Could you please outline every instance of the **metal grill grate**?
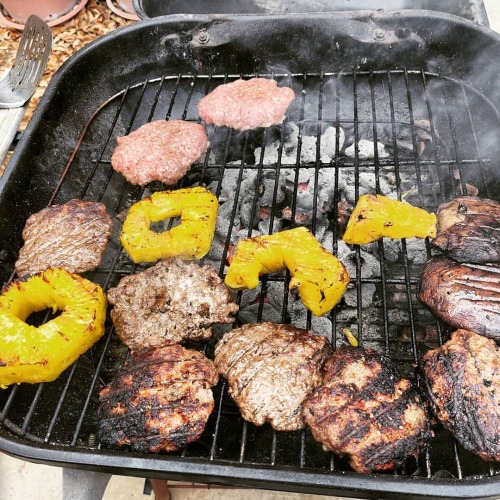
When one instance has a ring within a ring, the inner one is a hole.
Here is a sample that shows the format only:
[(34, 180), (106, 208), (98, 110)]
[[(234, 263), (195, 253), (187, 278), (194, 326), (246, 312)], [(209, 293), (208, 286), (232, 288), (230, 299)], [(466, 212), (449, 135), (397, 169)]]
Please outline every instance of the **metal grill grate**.
[[(196, 103), (216, 86), (240, 77), (267, 76), (294, 88), (297, 97), (284, 124), (262, 131), (239, 133), (230, 130), (209, 128), (210, 150), (180, 183), (184, 186), (200, 184), (209, 186), (226, 206), (227, 228), (235, 225), (247, 237), (264, 219), (268, 232), (293, 226), (299, 214), (308, 214), (307, 224), (316, 235), (322, 234), (325, 246), (336, 254), (341, 252), (337, 220), (342, 217), (342, 204), (367, 192), (390, 194), (432, 211), (443, 201), (477, 188), (482, 197), (500, 198), (500, 176), (495, 170), (500, 154), (495, 138), (500, 130), (500, 116), (486, 97), (464, 83), (425, 72), (399, 70), (395, 71), (306, 74), (277, 73), (262, 75), (167, 75), (127, 88), (97, 108), (82, 134), (50, 203), (62, 203), (73, 197), (103, 202), (115, 219), (115, 231), (100, 268), (87, 276), (107, 288), (116, 285), (120, 278), (141, 268), (132, 264), (119, 245), (119, 219), (128, 206), (154, 191), (165, 189), (159, 182), (144, 188), (132, 186), (111, 169), (110, 158), (118, 135), (126, 134), (150, 120), (179, 119), (198, 121)], [(347, 297), (326, 318), (316, 319), (287, 293), (288, 275), (264, 276), (259, 292), (245, 291), (236, 295), (248, 321), (272, 319), (316, 330), (328, 336), (334, 345), (346, 342), (341, 330), (348, 327), (363, 344), (388, 353), (403, 373), (418, 380), (418, 364), (424, 351), (445, 341), (449, 332), (416, 300), (416, 288), (423, 263), (432, 253), (427, 241), (396, 242), (380, 241), (367, 250), (360, 248), (348, 249), (351, 280)], [(107, 466), (106, 457), (132, 457), (127, 450), (102, 449), (96, 439), (95, 413), (99, 391), (125, 360), (128, 352), (115, 338), (110, 320), (106, 337), (53, 383), (15, 386), (0, 393), (0, 422), (11, 435), (50, 449), (91, 453), (99, 466)], [(260, 429), (243, 421), (222, 380), (215, 391), (216, 406), (202, 438), (181, 452), (149, 458), (148, 470), (168, 471), (168, 461), (235, 465), (310, 472), (304, 487), (312, 489), (320, 474), (334, 475), (349, 469), (344, 460), (323, 452), (308, 431), (279, 434), (266, 425)], [(395, 474), (424, 478), (483, 479), (500, 473), (498, 466), (489, 465), (458, 447), (449, 434), (440, 429), (429, 452)], [(222, 277), (233, 237), (229, 230), (218, 235), (219, 251), (208, 256)], [(326, 183), (331, 183), (326, 198), (330, 208), (327, 214), (320, 202)], [(244, 225), (238, 203), (250, 194)], [(309, 194), (310, 207), (301, 206), (304, 190)], [(213, 341), (201, 346), (210, 357), (213, 351)], [(228, 195), (228, 178), (232, 183), (231, 199)], [(283, 217), (283, 208), (288, 208), (288, 217)], [(307, 172), (307, 187), (302, 178)], [(140, 462), (131, 469), (145, 466)]]

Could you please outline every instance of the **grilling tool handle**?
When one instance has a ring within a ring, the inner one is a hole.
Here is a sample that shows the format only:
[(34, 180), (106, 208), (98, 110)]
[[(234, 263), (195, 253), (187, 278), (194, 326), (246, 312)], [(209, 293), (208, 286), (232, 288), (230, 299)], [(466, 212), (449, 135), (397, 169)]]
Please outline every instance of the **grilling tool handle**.
[(26, 111), (27, 105), (16, 108), (6, 109), (0, 109), (0, 166), (2, 165), (16, 134), (20, 124)]

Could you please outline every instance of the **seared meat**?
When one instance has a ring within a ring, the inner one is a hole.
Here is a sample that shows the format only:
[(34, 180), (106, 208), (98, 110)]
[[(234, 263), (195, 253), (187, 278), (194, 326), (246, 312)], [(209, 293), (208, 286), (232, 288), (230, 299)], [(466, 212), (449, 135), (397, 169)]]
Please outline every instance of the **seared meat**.
[[(426, 353), (423, 359), (423, 367), (430, 397), (437, 416), (444, 426), (451, 431), (462, 446), (488, 461), (500, 461), (500, 349), (494, 341), (465, 330), (457, 330), (443, 346)], [(500, 324), (497, 331), (500, 332)]]
[(309, 331), (291, 326), (272, 323), (259, 324), (247, 324), (226, 334), (216, 347), (214, 361), (219, 373), (229, 380), (229, 392), (239, 407), (244, 419), (259, 426), (269, 422), (275, 430), (296, 430), (305, 427), (301, 412), (302, 402), (321, 380), (321, 366), (331, 352), (331, 348), (326, 338), (316, 335)]
[(372, 350), (358, 347), (340, 347), (325, 364), (323, 384), (304, 402), (304, 417), (311, 430), (313, 437), (322, 444), (324, 450), (351, 457), (350, 464), (354, 470), (365, 473), (375, 470), (387, 470), (402, 464), (408, 456), (417, 457), (426, 447), (433, 434), (422, 400), (409, 381), (401, 378), (388, 358), (381, 356)]
[(158, 120), (144, 125), (127, 136), (117, 137), (118, 145), (113, 154), (111, 160), (112, 168), (124, 175), (127, 180), (133, 184), (144, 185), (155, 180), (160, 181), (168, 185), (174, 184), (186, 174), (189, 169), (206, 151), (209, 144), (204, 128), (200, 124), (179, 120), (164, 121)]
[(112, 218), (107, 214), (105, 206), (101, 203), (88, 202), (77, 199), (73, 199), (64, 204), (50, 206), (30, 216), (26, 222), (22, 235), (25, 244), (20, 250), (18, 259), (15, 266), (17, 274), (21, 277), (28, 274), (32, 274), (43, 271), (51, 267), (60, 267), (74, 273), (80, 273), (98, 268), (112, 230)]
[(424, 267), (420, 281), (418, 299), (430, 308), (437, 317), (454, 327), (468, 329), (500, 341), (500, 264), (469, 264), (459, 263), (443, 257), (437, 257), (429, 260)]
[(243, 131), (263, 127), (268, 127), (272, 125), (281, 123), (284, 119), (286, 110), (295, 97), (294, 91), (288, 87), (278, 87), (275, 80), (264, 78), (254, 78), (249, 80), (239, 80), (219, 86), (201, 100), (198, 105), (198, 111), (201, 118), (208, 124), (219, 126), (224, 126)]
[(100, 393), (98, 438), (104, 443), (115, 445), (130, 445), (133, 451), (147, 452), (175, 451), (198, 439), (203, 432), (207, 421), (213, 409), (214, 402), (211, 387), (217, 383), (218, 377), (214, 364), (200, 352), (186, 349), (177, 344), (158, 348), (148, 348), (132, 353), (130, 359), (120, 370), (111, 382)]
[(455, 260), (462, 262), (500, 262), (500, 203), (494, 200), (477, 198), (479, 197), (466, 196), (455, 199), (438, 207), (438, 235), (432, 240), (432, 244), (440, 248)]
[(232, 302), (232, 295), (213, 267), (208, 265), (202, 267), (195, 263), (174, 258), (162, 261), (142, 272), (122, 278), (117, 287), (109, 290), (107, 296), (110, 303), (114, 305), (111, 315), (117, 334), (124, 343), (132, 349), (175, 343), (187, 339), (196, 340), (209, 338), (212, 334), (212, 324), (217, 323), (230, 323), (234, 321), (233, 315), (238, 311), (238, 306)]

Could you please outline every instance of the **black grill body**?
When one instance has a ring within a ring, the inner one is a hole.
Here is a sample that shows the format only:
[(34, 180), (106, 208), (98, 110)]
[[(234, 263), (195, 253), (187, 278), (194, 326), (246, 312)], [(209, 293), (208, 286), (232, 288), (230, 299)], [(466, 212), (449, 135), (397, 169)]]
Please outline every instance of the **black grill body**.
[[(208, 129), (212, 149), (179, 185), (208, 185), (221, 197), (226, 178), (234, 178), (234, 200), (244, 196), (244, 182), (249, 174), (257, 185), (272, 186), (268, 206), (274, 217), (284, 206), (277, 196), (279, 181), (286, 174), (293, 180), (288, 189), (292, 220), (300, 208), (298, 188), (303, 170), (310, 171), (309, 186), (312, 196), (310, 229), (317, 235), (325, 226), (317, 202), (326, 177), (332, 182), (331, 221), (337, 219), (339, 202), (346, 196), (357, 198), (366, 191), (384, 193), (389, 182), (394, 194), (428, 210), (475, 187), (481, 196), (500, 199), (498, 83), (500, 38), (489, 30), (454, 16), (423, 11), (387, 13), (366, 11), (302, 16), (180, 16), (144, 22), (118, 30), (85, 48), (63, 66), (51, 83), (0, 181), (0, 233), (3, 282), (11, 278), (26, 217), (52, 203), (62, 203), (74, 197), (104, 202), (115, 221), (115, 232), (100, 268), (86, 276), (107, 288), (115, 285), (122, 276), (137, 271), (119, 245), (120, 213), (145, 195), (164, 188), (158, 183), (139, 189), (111, 170), (110, 157), (118, 137), (156, 118), (198, 121), (196, 102), (218, 85), (242, 77), (265, 76), (292, 87), (297, 96), (284, 124), (269, 130), (240, 134), (220, 129)], [(101, 446), (96, 438), (96, 410), (99, 391), (123, 362), (127, 353), (114, 336), (110, 321), (104, 338), (52, 384), (14, 386), (0, 393), (0, 449), (12, 455), (39, 462), (140, 476), (209, 482), (303, 492), (374, 497), (494, 497), (500, 494), (499, 470), (462, 449), (440, 428), (428, 453), (394, 473), (362, 475), (351, 472), (343, 459), (324, 453), (308, 432), (278, 433), (266, 426), (258, 428), (242, 421), (223, 380), (215, 390), (216, 406), (202, 438), (177, 454), (146, 455)], [(351, 266), (350, 302), (344, 301), (320, 324), (287, 294), (287, 276), (267, 276), (255, 296), (245, 291), (236, 296), (241, 305), (249, 304), (246, 321), (272, 319), (322, 331), (336, 345), (345, 342), (341, 329), (350, 328), (362, 343), (389, 354), (403, 374), (418, 381), (420, 359), (424, 351), (445, 341), (450, 332), (416, 301), (416, 289), (423, 262), (433, 252), (427, 242), (399, 242), (396, 250), (385, 241), (376, 244), (374, 271), (368, 272), (367, 256), (357, 247), (348, 256)], [(261, 199), (257, 189), (250, 204), (248, 232), (258, 224)], [(229, 235), (221, 235), (221, 260), (210, 257), (222, 276), (231, 241)], [(266, 294), (273, 286), (282, 291), (278, 309), (267, 308)], [(328, 128), (335, 130), (331, 156), (325, 161), (323, 132)], [(294, 156), (286, 156), (287, 126), (296, 126)], [(331, 223), (330, 251), (340, 252), (337, 230)], [(316, 150), (303, 162), (303, 147), (312, 136)], [(371, 144), (372, 155), (360, 154), (361, 140)], [(278, 160), (266, 160), (266, 148), (277, 150)], [(200, 347), (211, 357), (214, 341)], [(235, 210), (228, 215), (232, 224), (236, 216)]]

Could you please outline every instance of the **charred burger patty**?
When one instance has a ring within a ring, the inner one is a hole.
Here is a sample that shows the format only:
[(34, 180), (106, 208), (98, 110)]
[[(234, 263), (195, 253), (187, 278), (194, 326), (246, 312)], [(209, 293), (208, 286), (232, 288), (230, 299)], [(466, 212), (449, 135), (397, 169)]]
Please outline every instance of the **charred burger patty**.
[(391, 469), (403, 463), (408, 456), (418, 456), (427, 446), (433, 435), (423, 403), (419, 395), (408, 380), (401, 378), (388, 358), (381, 356), (371, 349), (344, 346), (339, 348), (325, 364), (323, 382), (304, 403), (304, 419), (309, 426), (314, 438), (322, 444), (324, 450), (349, 456), (349, 462), (354, 470), (365, 473), (375, 470)]
[(500, 349), (493, 340), (466, 330), (457, 330), (452, 334), (451, 339), (442, 346), (426, 353), (423, 359), (423, 368), (430, 397), (437, 416), (444, 426), (451, 431), (462, 446), (488, 461), (500, 461)]
[(177, 344), (159, 348), (148, 348), (132, 353), (128, 361), (109, 384), (100, 392), (98, 414), (99, 420), (98, 437), (104, 443), (115, 445), (130, 445), (132, 450), (144, 452), (175, 451), (198, 439), (203, 432), (208, 418), (212, 412), (214, 403), (211, 387), (217, 383), (218, 375), (213, 363), (200, 352), (186, 349)]

